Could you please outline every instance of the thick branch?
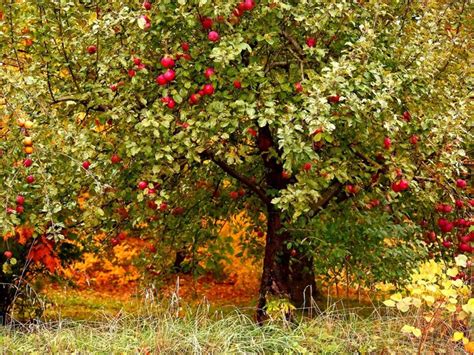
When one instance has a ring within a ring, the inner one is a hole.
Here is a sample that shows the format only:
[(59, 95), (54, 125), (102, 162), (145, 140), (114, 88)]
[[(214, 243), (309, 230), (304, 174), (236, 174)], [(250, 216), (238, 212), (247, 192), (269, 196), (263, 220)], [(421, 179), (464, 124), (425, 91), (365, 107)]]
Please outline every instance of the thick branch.
[(335, 181), (334, 183), (330, 185), (322, 195), (318, 201), (312, 206), (312, 210), (309, 216), (311, 218), (315, 216), (322, 210), (326, 207), (333, 198), (339, 194), (342, 189), (342, 185), (339, 181)]
[(282, 31), (283, 36), (289, 41), (293, 48), (297, 51), (298, 55), (302, 58), (306, 57), (305, 56), (304, 52), (298, 41), (287, 32), (286, 31)]
[(261, 189), (250, 179), (242, 175), (223, 161), (218, 159), (209, 152), (205, 152), (201, 154), (205, 157), (209, 159), (222, 169), (225, 172), (247, 186), (250, 191), (254, 192), (266, 205), (271, 204), (271, 200), (262, 189)]

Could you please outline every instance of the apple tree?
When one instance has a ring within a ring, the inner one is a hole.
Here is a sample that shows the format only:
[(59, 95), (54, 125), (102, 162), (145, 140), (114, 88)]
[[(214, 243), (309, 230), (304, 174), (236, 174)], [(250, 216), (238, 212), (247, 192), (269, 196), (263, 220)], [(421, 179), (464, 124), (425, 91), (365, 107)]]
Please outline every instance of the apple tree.
[[(5, 234), (20, 225), (34, 226), (36, 233), (59, 244), (68, 242), (67, 231), (106, 231), (117, 244), (116, 234), (127, 229), (155, 237), (159, 254), (176, 253), (175, 267), (187, 258), (196, 266), (219, 264), (230, 245), (217, 237), (221, 221), (244, 209), (256, 227), (248, 231), (248, 245), (265, 234), (258, 317), (264, 319), (267, 296), (287, 297), (298, 306), (318, 294), (314, 275), (350, 263), (378, 278), (395, 278), (399, 274), (385, 271), (392, 266), (400, 270), (428, 253), (429, 243), (420, 239), (420, 223), (435, 233), (436, 248), (431, 251), (440, 256), (472, 252), (471, 239), (459, 242), (455, 236), (468, 233), (470, 211), (466, 164), (469, 148), (468, 46), (472, 29), (467, 21), (468, 2), (338, 1), (245, 0), (241, 1), (201, 0), (121, 1), (87, 0), (80, 1), (10, 2), (1, 6), (1, 81), (5, 128), (1, 143), (2, 206), (0, 221)], [(453, 215), (429, 220), (437, 203), (451, 204), (459, 199), (458, 217), (466, 222), (454, 224)], [(32, 203), (19, 213), (14, 200), (19, 193)], [(448, 250), (437, 248), (446, 241), (453, 243)], [(32, 159), (29, 168), (23, 159)]]

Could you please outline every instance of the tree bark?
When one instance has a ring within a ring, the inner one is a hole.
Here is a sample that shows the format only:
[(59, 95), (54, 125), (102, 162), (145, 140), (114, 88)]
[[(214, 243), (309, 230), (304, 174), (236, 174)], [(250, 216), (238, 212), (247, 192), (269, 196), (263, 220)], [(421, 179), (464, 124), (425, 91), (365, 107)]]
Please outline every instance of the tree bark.
[[(266, 318), (267, 295), (272, 295), (289, 299), (297, 307), (311, 307), (311, 300), (319, 295), (316, 287), (312, 259), (304, 255), (292, 257), (289, 249), (288, 251), (287, 243), (292, 240), (292, 236), (283, 226), (285, 215), (270, 202), (267, 206), (267, 230), (263, 268), (257, 310), (257, 322), (262, 323)], [(272, 147), (280, 157), (278, 149), (274, 144), (269, 127), (259, 128), (257, 144), (262, 156), (265, 168), (266, 182), (270, 189), (278, 191), (286, 188), (291, 181), (282, 177), (283, 167), (281, 163), (270, 151)]]
[(4, 326), (8, 324), (9, 318), (9, 311), (12, 305), (13, 300), (14, 296), (14, 290), (10, 283), (3, 283), (3, 281), (0, 285), (0, 325)]
[(175, 255), (175, 260), (173, 266), (173, 271), (174, 273), (178, 273), (183, 272), (183, 267), (182, 263), (183, 263), (186, 257), (186, 251), (184, 250), (178, 250)]

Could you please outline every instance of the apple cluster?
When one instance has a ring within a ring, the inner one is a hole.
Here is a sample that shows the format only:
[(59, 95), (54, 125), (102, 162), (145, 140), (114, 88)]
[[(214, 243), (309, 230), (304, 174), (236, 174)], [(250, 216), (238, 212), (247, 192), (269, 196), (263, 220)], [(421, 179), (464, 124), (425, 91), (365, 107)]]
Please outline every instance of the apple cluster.
[[(454, 205), (444, 202), (439, 203), (434, 207), (435, 215), (434, 222), (431, 229), (428, 221), (424, 220), (420, 222), (421, 228), (428, 229), (423, 235), (424, 241), (430, 249), (430, 256), (434, 256), (434, 252), (439, 248), (442, 253), (450, 251), (456, 255), (461, 253), (466, 254), (471, 254), (474, 249), (472, 245), (474, 242), (474, 231), (470, 231), (470, 227), (474, 225), (474, 221), (468, 216), (471, 216), (470, 212), (474, 207), (474, 200), (464, 200), (460, 198), (455, 200)], [(466, 189), (467, 183), (464, 179), (459, 179), (455, 182), (458, 189)]]
[[(22, 142), (23, 144), (23, 150), (26, 156), (22, 164), (25, 168), (31, 167), (33, 163), (31, 156), (34, 151), (33, 144), (33, 140), (31, 136), (31, 130), (34, 125), (33, 121), (20, 118), (17, 121), (20, 131), (24, 137)], [(23, 215), (25, 208), (25, 197), (21, 194), (16, 195), (15, 203), (16, 203), (15, 207), (7, 207), (7, 213), (12, 214)], [(35, 177), (29, 173), (26, 177), (26, 182), (29, 184), (33, 184), (35, 181)], [(4, 255), (7, 259), (11, 259), (13, 255), (12, 252), (8, 250), (4, 252)]]
[[(31, 155), (34, 151), (33, 144), (33, 140), (30, 133), (34, 125), (32, 121), (19, 118), (17, 122), (21, 132), (24, 136), (23, 141), (23, 150), (27, 157), (23, 161), (23, 166), (28, 169), (33, 164), (33, 160), (31, 159)], [(24, 211), (25, 196), (19, 194), (16, 198), (16, 208), (11, 207), (7, 208), (7, 212), (11, 214), (14, 213), (21, 215)], [(30, 174), (26, 176), (26, 182), (29, 184), (33, 184), (35, 181), (35, 177)]]

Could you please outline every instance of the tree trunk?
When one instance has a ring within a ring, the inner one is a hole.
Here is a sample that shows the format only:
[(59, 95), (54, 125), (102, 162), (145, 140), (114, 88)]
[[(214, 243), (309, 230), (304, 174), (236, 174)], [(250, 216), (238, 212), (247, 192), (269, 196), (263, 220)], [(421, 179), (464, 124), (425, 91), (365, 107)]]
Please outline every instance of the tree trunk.
[(309, 308), (312, 304), (312, 300), (320, 296), (316, 286), (312, 260), (306, 256), (297, 256), (292, 257), (287, 247), (287, 243), (291, 240), (291, 234), (283, 229), (281, 223), (281, 212), (274, 209), (268, 211), (267, 231), (264, 261), (257, 310), (257, 322), (262, 323), (266, 318), (266, 314), (265, 310), (267, 301), (267, 296), (271, 295), (282, 298), (286, 298), (294, 305), (299, 308)]
[(9, 320), (9, 311), (12, 305), (12, 304), (14, 297), (14, 290), (10, 283), (0, 283), (0, 325), (4, 325), (3, 326), (7, 324)]
[[(318, 296), (315, 281), (312, 259), (304, 255), (292, 255), (286, 244), (293, 239), (291, 235), (282, 225), (283, 212), (268, 202), (267, 207), (267, 230), (264, 261), (257, 310), (257, 322), (262, 323), (266, 318), (265, 310), (268, 294), (289, 299), (297, 307), (311, 307), (312, 299)], [(266, 173), (266, 183), (273, 190), (278, 191), (286, 188), (291, 181), (282, 177), (283, 168), (281, 162), (270, 151), (271, 147), (281, 156), (273, 141), (270, 130), (267, 126), (259, 129), (257, 144), (262, 154)]]
[(182, 263), (185, 261), (186, 257), (186, 251), (184, 250), (178, 250), (175, 255), (175, 260), (173, 266), (173, 271), (174, 273), (178, 273), (183, 272), (183, 267)]

